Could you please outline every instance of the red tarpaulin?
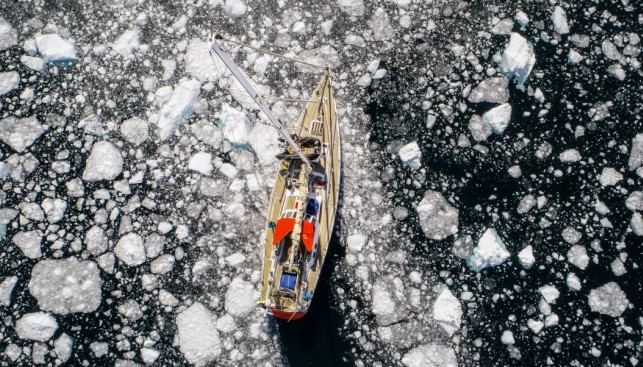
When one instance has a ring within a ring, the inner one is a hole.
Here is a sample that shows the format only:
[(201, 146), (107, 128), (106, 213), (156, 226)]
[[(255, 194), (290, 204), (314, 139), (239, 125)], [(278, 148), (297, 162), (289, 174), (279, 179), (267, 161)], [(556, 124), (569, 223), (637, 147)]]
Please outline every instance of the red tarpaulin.
[(276, 245), (293, 230), (295, 223), (295, 218), (280, 218), (277, 222), (273, 237), (273, 245)]
[(311, 223), (306, 221), (303, 221), (303, 223), (301, 237), (306, 249), (308, 252), (312, 252), (315, 230), (314, 224)]

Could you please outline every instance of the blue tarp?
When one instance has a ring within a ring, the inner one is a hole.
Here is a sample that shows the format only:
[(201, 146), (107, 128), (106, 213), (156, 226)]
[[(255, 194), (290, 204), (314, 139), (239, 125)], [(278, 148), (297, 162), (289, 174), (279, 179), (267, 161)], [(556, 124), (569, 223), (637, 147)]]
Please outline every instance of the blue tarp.
[(296, 283), (296, 279), (297, 279), (295, 274), (288, 273), (284, 273), (281, 275), (280, 284), (280, 289), (287, 289), (291, 291), (295, 290)]
[(309, 198), (307, 203), (306, 210), (306, 214), (313, 216), (316, 216), (318, 212), (319, 208), (319, 204), (315, 199), (311, 198)]

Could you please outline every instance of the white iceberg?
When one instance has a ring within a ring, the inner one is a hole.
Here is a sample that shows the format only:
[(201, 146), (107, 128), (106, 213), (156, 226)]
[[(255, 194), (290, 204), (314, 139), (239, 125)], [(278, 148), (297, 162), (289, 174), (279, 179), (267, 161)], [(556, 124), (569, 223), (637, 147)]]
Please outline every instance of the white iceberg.
[(74, 44), (71, 41), (62, 39), (58, 34), (48, 34), (44, 35), (36, 36), (36, 44), (39, 52), (43, 58), (51, 62), (68, 62), (77, 60)]
[(625, 294), (617, 283), (613, 282), (610, 282), (606, 284), (590, 291), (588, 298), (589, 305), (592, 311), (614, 317), (620, 317), (624, 311), (628, 308), (629, 302)]
[(494, 133), (498, 135), (502, 135), (507, 127), (511, 119), (512, 108), (510, 104), (505, 103), (490, 110), (483, 114), (482, 121), (489, 126), (490, 126)]
[(510, 254), (507, 250), (504, 243), (493, 228), (488, 228), (479, 240), (478, 245), (473, 249), (473, 253), (469, 259), (469, 264), (474, 270), (479, 271), (484, 268), (496, 266), (501, 264), (509, 258)]
[(91, 181), (112, 180), (122, 173), (123, 165), (123, 159), (119, 150), (113, 145), (106, 141), (99, 141), (94, 144), (89, 157), (86, 162), (85, 168), (83, 172), (82, 179), (86, 181)]
[(159, 130), (159, 138), (162, 140), (168, 140), (189, 115), (192, 111), (192, 106), (196, 101), (200, 93), (201, 83), (195, 80), (188, 80), (180, 83), (174, 90), (168, 100), (163, 106), (160, 113), (159, 119), (156, 123)]
[(510, 41), (503, 53), (500, 65), (509, 78), (516, 78), (518, 86), (521, 86), (527, 79), (536, 61), (533, 45), (518, 33), (511, 33)]

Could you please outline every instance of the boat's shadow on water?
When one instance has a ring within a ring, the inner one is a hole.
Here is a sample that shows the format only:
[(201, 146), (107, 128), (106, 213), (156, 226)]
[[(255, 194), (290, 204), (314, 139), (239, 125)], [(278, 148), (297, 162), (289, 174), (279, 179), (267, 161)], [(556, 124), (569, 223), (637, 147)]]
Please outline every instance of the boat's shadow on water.
[(337, 278), (332, 276), (337, 264), (345, 255), (345, 249), (340, 242), (342, 216), (343, 182), (343, 176), (340, 180), (340, 187), (335, 229), (323, 267), (320, 281), (316, 289), (313, 301), (306, 316), (298, 320), (289, 321), (277, 319), (273, 321), (282, 344), (284, 359), (284, 364), (291, 366), (336, 366), (349, 365), (348, 361), (343, 358), (349, 350), (348, 345), (341, 343), (343, 339), (339, 335), (343, 320), (338, 311), (337, 298), (333, 295), (332, 288), (339, 285), (334, 283)]

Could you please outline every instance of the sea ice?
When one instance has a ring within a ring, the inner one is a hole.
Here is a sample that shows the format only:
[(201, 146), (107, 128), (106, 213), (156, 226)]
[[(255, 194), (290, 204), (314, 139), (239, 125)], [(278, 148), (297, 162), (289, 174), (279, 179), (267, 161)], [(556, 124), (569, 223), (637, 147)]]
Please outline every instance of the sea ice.
[(198, 172), (204, 175), (211, 175), (213, 170), (212, 159), (212, 154), (203, 152), (198, 152), (191, 157), (188, 166), (189, 170)]
[(54, 62), (68, 62), (77, 60), (76, 54), (73, 43), (68, 40), (64, 40), (57, 34), (48, 34), (44, 35), (36, 36), (36, 44), (39, 52), (47, 61)]
[(223, 62), (217, 57), (214, 58), (210, 56), (210, 51), (211, 44), (198, 39), (191, 39), (187, 48), (185, 58), (185, 71), (193, 77), (204, 83), (217, 81), (221, 77), (229, 73), (227, 68)]
[(416, 208), (422, 230), (427, 237), (434, 240), (442, 240), (457, 233), (459, 224), (458, 219), (459, 214), (458, 209), (450, 205), (449, 203), (439, 191), (428, 190)]
[(581, 160), (582, 158), (578, 150), (574, 149), (568, 149), (559, 154), (559, 158), (561, 162), (577, 162)]
[(500, 104), (508, 102), (509, 98), (509, 91), (508, 87), (509, 83), (508, 78), (500, 76), (502, 77), (495, 77), (484, 80), (473, 89), (468, 96), (468, 100), (473, 103), (487, 102)]
[(511, 78), (515, 77), (517, 81), (518, 86), (521, 86), (527, 79), (536, 61), (534, 50), (532, 44), (519, 34), (512, 32), (509, 43), (502, 55), (502, 60), (500, 64), (504, 71)]
[(80, 261), (74, 257), (63, 259), (49, 259), (43, 260), (36, 264), (32, 270), (29, 285), (31, 295), (36, 298), (41, 309), (62, 315), (73, 313), (86, 313), (95, 311), (101, 303), (101, 294), (102, 281), (97, 265), (92, 261)]
[(544, 324), (543, 322), (531, 319), (530, 318), (527, 322), (528, 327), (531, 329), (534, 334), (538, 334), (544, 328)]
[(527, 14), (522, 11), (520, 11), (516, 14), (515, 18), (516, 22), (521, 26), (523, 27), (527, 25), (529, 22), (529, 18)]
[(200, 303), (197, 302), (179, 314), (176, 318), (178, 340), (181, 351), (189, 363), (193, 364), (198, 367), (203, 367), (210, 364), (221, 352), (221, 344), (216, 326), (216, 320), (210, 311)]
[(46, 125), (41, 125), (38, 121), (35, 115), (34, 116), (23, 118), (8, 117), (4, 119), (0, 120), (0, 140), (1, 140), (19, 153), (23, 152), (33, 144), (49, 127)]
[(340, 10), (351, 16), (360, 17), (364, 15), (365, 9), (365, 5), (363, 0), (337, 0), (337, 5), (339, 6)]
[(507, 35), (511, 34), (511, 32), (514, 26), (514, 21), (508, 18), (506, 18), (498, 21), (493, 27), (491, 31), (491, 33), (498, 35)]
[[(165, 243), (165, 237), (162, 236), (156, 233), (152, 233), (145, 237), (145, 249), (147, 258), (155, 258), (161, 254), (164, 249)], [(172, 225), (168, 223), (170, 227), (168, 230), (168, 233), (170, 229), (171, 231)]]
[(165, 274), (172, 271), (176, 260), (174, 256), (170, 254), (166, 254), (160, 256), (154, 260), (150, 263), (150, 272), (154, 274)]
[(603, 168), (599, 180), (602, 186), (606, 187), (607, 186), (611, 186), (615, 185), (623, 179), (623, 175), (613, 168), (609, 167)]
[(240, 265), (246, 260), (246, 256), (239, 252), (237, 252), (230, 255), (225, 258), (225, 261), (227, 265), (233, 268), (235, 268)]
[(568, 243), (573, 245), (577, 243), (581, 240), (583, 234), (572, 227), (568, 226), (562, 232), (562, 236), (564, 240)]
[(364, 247), (366, 243), (367, 238), (364, 234), (359, 233), (347, 237), (347, 247), (350, 253), (360, 253)]
[(546, 285), (539, 288), (539, 291), (543, 297), (544, 300), (549, 304), (557, 303), (556, 302), (557, 298), (559, 297), (560, 293), (554, 286), (550, 285)]
[(48, 341), (54, 334), (58, 328), (58, 324), (55, 318), (48, 314), (43, 312), (36, 312), (23, 315), (21, 318), (16, 321), (15, 328), (17, 334), (20, 339), (25, 339), (43, 342)]
[(144, 313), (139, 304), (133, 299), (130, 299), (118, 306), (118, 313), (124, 316), (128, 319), (132, 321), (136, 321), (143, 317)]
[(124, 263), (129, 266), (137, 266), (143, 264), (146, 260), (146, 254), (143, 240), (141, 236), (135, 233), (130, 233), (120, 238), (114, 249), (114, 254)]
[(51, 223), (56, 223), (62, 220), (67, 207), (67, 202), (64, 200), (56, 198), (47, 198), (43, 200), (41, 205), (43, 210), (47, 217), (47, 220)]
[(569, 273), (566, 278), (566, 283), (570, 291), (578, 291), (582, 288), (580, 280), (574, 273)]
[(0, 306), (10, 307), (11, 303), (11, 299), (13, 290), (18, 281), (18, 276), (7, 276), (0, 284)]
[(272, 166), (277, 160), (276, 155), (282, 151), (279, 147), (279, 134), (275, 128), (262, 124), (256, 124), (248, 136), (248, 140), (260, 163), (264, 166)]
[(481, 115), (474, 114), (470, 119), (468, 126), (469, 131), (474, 139), (479, 142), (484, 141), (492, 134), (492, 128), (488, 124), (483, 122)]
[(127, 58), (131, 57), (136, 50), (140, 47), (140, 31), (137, 29), (132, 29), (126, 31), (122, 34), (115, 40), (111, 46), (118, 53), (124, 57)]
[(590, 260), (586, 250), (584, 246), (578, 245), (574, 245), (568, 250), (567, 254), (567, 258), (569, 262), (579, 268), (584, 270), (588, 265)]
[(479, 240), (477, 246), (473, 249), (473, 253), (469, 260), (469, 264), (474, 270), (479, 271), (484, 268), (496, 266), (502, 264), (510, 255), (504, 243), (493, 228), (488, 228)]
[(154, 363), (158, 358), (160, 356), (160, 352), (156, 350), (149, 348), (143, 347), (145, 348), (141, 348), (140, 352), (141, 358), (145, 364), (149, 365)]
[(4, 19), (0, 17), (0, 52), (16, 45), (17, 45), (18, 38), (18, 34), (16, 29), (12, 27), (12, 25)]
[(25, 256), (31, 259), (39, 258), (42, 254), (41, 249), (42, 236), (37, 232), (39, 231), (25, 231), (19, 232), (13, 236), (12, 241), (22, 252)]
[(513, 334), (511, 331), (505, 330), (501, 336), (501, 342), (506, 345), (511, 345), (515, 344), (515, 339)]
[(193, 104), (195, 103), (200, 93), (201, 83), (195, 80), (188, 80), (180, 83), (174, 90), (168, 100), (161, 109), (159, 118), (156, 124), (159, 130), (159, 139), (166, 140), (170, 138), (191, 112)]
[(24, 55), (23, 54), (20, 58), (22, 64), (36, 71), (42, 71), (44, 68), (46, 64), (45, 60), (41, 58)]
[(628, 308), (629, 302), (625, 294), (617, 283), (613, 282), (610, 282), (606, 284), (590, 291), (588, 298), (589, 305), (592, 311), (614, 317), (620, 317), (624, 311)]
[(518, 253), (518, 256), (521, 266), (526, 269), (530, 269), (533, 265), (535, 262), (535, 258), (533, 252), (533, 248), (530, 244)]
[(252, 129), (252, 126), (246, 113), (238, 110), (226, 103), (221, 105), (221, 111), (218, 115), (218, 123), (223, 133), (224, 138), (234, 145), (239, 146), (243, 146), (249, 144), (249, 135)]
[(633, 214), (631, 219), (630, 222), (630, 226), (632, 230), (635, 234), (639, 236), (643, 236), (643, 218), (639, 212)]
[(86, 181), (112, 180), (121, 174), (123, 166), (123, 159), (119, 150), (113, 145), (106, 141), (98, 141), (93, 146), (89, 157), (86, 161), (85, 167), (82, 178)]
[(523, 197), (520, 202), (517, 208), (517, 213), (521, 214), (525, 214), (532, 210), (535, 205), (537, 204), (537, 200), (533, 195), (529, 194)]
[(236, 317), (240, 317), (242, 318), (248, 316), (256, 307), (256, 302), (259, 297), (259, 292), (255, 290), (255, 288), (253, 284), (244, 280), (240, 277), (235, 277), (228, 286), (225, 296), (225, 311)]
[(225, 0), (224, 9), (225, 13), (232, 17), (240, 17), (246, 14), (247, 8), (247, 7), (242, 0)]
[(643, 209), (643, 191), (635, 191), (631, 192), (627, 199), (626, 198), (625, 204), (627, 208), (633, 211), (642, 211)]
[(567, 16), (564, 10), (560, 6), (556, 6), (552, 14), (551, 19), (553, 23), (554, 29), (555, 32), (561, 35), (568, 34), (570, 30), (568, 25)]
[(54, 342), (54, 349), (59, 359), (64, 363), (70, 358), (73, 350), (73, 340), (70, 336), (63, 332)]
[(632, 140), (632, 145), (628, 162), (628, 166), (630, 171), (636, 170), (640, 166), (643, 164), (643, 134), (637, 134)]
[(457, 367), (458, 363), (456, 355), (453, 349), (447, 346), (435, 343), (429, 343), (414, 348), (405, 354), (404, 355), (401, 360), (403, 364), (409, 367)]
[(15, 89), (19, 86), (20, 80), (20, 76), (17, 72), (13, 71), (7, 72), (0, 72), (0, 96), (8, 93)]
[(417, 169), (421, 167), (421, 152), (417, 143), (413, 142), (401, 147), (398, 154), (403, 163), (407, 165), (413, 169)]
[(507, 127), (511, 119), (512, 108), (510, 104), (505, 103), (490, 110), (484, 113), (482, 117), (482, 121), (491, 127), (494, 133), (498, 135), (502, 135)]
[(584, 58), (580, 53), (573, 49), (570, 49), (568, 56), (568, 63), (575, 65), (581, 62)]
[(433, 317), (436, 322), (442, 326), (449, 336), (450, 336), (460, 329), (462, 314), (463, 314), (460, 302), (451, 292), (446, 286), (445, 286), (435, 301), (433, 308)]
[(122, 122), (120, 129), (121, 134), (125, 140), (132, 144), (136, 145), (140, 145), (148, 139), (149, 135), (149, 131), (148, 120), (136, 117), (133, 117)]

